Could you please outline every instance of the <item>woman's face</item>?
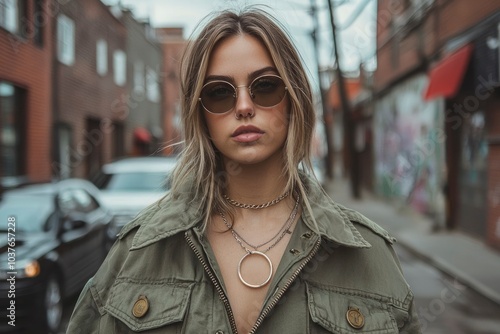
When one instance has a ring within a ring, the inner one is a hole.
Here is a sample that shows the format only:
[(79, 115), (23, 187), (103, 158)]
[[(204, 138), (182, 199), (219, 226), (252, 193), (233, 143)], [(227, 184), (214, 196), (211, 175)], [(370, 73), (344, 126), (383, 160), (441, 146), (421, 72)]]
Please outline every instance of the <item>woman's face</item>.
[[(259, 40), (249, 35), (243, 34), (230, 37), (220, 42), (214, 49), (211, 55), (204, 84), (221, 80), (226, 81), (236, 88), (237, 98), (234, 104), (230, 103), (225, 106), (226, 113), (216, 114), (208, 112), (204, 107), (215, 109), (221, 105), (209, 104), (230, 91), (230, 86), (218, 83), (210, 84), (205, 91), (208, 101), (202, 107), (211, 139), (215, 146), (222, 154), (226, 162), (232, 161), (241, 164), (255, 164), (274, 161), (282, 164), (282, 150), (288, 133), (288, 101), (287, 94), (283, 87), (274, 88), (281, 80), (271, 76), (266, 79), (259, 80), (252, 86), (257, 93), (259, 89), (265, 94), (261, 100), (251, 98), (248, 87), (255, 79), (264, 75), (279, 75), (267, 50)], [(283, 92), (277, 100), (274, 89)], [(255, 103), (264, 104), (274, 104), (270, 107), (262, 107)], [(266, 96), (268, 89), (271, 93)]]

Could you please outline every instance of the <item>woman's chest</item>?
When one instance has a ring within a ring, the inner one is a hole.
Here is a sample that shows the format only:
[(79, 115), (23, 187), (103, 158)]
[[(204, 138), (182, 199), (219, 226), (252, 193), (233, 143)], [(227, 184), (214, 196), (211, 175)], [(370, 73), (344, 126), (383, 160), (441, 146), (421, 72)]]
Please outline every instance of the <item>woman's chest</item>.
[(253, 248), (234, 238), (232, 233), (214, 233), (207, 235), (218, 267), (217, 271), (219, 275), (229, 302), (234, 320), (239, 333), (247, 333), (251, 331), (260, 315), (271, 285), (275, 277), (278, 266), (287, 247), (290, 237), (285, 235), (279, 242), (258, 248)]

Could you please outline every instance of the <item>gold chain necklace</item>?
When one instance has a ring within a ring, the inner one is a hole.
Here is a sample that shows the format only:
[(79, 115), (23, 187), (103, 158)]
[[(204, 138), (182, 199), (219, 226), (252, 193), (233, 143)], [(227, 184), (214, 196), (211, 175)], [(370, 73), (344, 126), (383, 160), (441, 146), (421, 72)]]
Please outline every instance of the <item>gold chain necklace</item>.
[(290, 191), (286, 191), (286, 192), (275, 199), (266, 203), (260, 204), (246, 204), (238, 202), (230, 198), (225, 194), (223, 194), (224, 199), (233, 206), (246, 209), (261, 209), (269, 207), (274, 205), (280, 202), (287, 197), (290, 193)]
[[(298, 196), (294, 207), (289, 217), (279, 232), (268, 241), (258, 246), (253, 246), (242, 238), (227, 221), (225, 216), (219, 209), (219, 213), (224, 223), (230, 230), (233, 236), (240, 246), (245, 250), (246, 254), (239, 260), (237, 271), (240, 281), (245, 285), (251, 288), (259, 288), (266, 285), (271, 279), (273, 272), (273, 265), (271, 259), (265, 254), (271, 249), (279, 243), (288, 232), (296, 216), (300, 199), (300, 196)], [(268, 263), (270, 269), (268, 277), (261, 284), (252, 284), (247, 282), (243, 277), (241, 271), (241, 267), (244, 260), (248, 257), (254, 255), (264, 257)], [(277, 238), (275, 242), (263, 251), (258, 251), (257, 249), (262, 246), (267, 244), (275, 239)], [(253, 250), (248, 249), (244, 244), (244, 243), (255, 249)]]

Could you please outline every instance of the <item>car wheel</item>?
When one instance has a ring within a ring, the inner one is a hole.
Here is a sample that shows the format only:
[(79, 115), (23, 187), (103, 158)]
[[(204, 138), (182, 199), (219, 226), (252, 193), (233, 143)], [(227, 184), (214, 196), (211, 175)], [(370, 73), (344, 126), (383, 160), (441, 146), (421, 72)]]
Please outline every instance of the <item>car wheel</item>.
[(63, 308), (63, 304), (61, 286), (58, 279), (54, 275), (49, 277), (46, 286), (44, 300), (45, 319), (45, 323), (49, 333), (57, 333), (60, 327), (62, 318)]

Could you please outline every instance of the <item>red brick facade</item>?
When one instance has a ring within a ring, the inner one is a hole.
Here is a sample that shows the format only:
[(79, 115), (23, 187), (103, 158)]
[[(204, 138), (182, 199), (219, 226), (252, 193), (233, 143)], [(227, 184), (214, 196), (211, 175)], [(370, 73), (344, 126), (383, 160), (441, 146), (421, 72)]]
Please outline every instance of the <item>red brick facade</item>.
[(404, 17), (405, 4), (409, 0), (378, 0), (377, 29), (377, 70), (375, 74), (375, 86), (378, 91), (385, 89), (392, 83), (412, 72), (426, 67), (439, 53), (446, 42), (451, 38), (463, 32), (500, 8), (500, 3), (495, 0), (472, 1), (468, 0), (434, 0), (434, 4), (428, 13), (426, 13), (421, 24), (410, 30), (408, 34), (401, 38), (401, 29), (396, 23)]
[[(54, 11), (58, 8), (49, 0), (43, 1), (41, 10), (34, 7), (34, 0), (28, 0), (24, 9), (24, 16), (21, 20), (19, 27), (20, 34), (13, 33), (0, 27), (0, 80), (21, 88), (26, 91), (26, 118), (25, 122), (27, 138), (25, 144), (23, 174), (31, 181), (43, 181), (51, 178), (51, 136), (52, 114), (51, 91), (51, 76), (52, 52), (53, 46), (51, 37), (53, 32), (52, 19)], [(33, 23), (36, 19), (43, 31), (41, 47), (34, 42), (34, 34)]]
[[(75, 59), (73, 64), (69, 66), (56, 60), (54, 75), (54, 86), (57, 91), (57, 96), (55, 104), (57, 124), (69, 127), (72, 136), (71, 141), (69, 167), (71, 176), (78, 177), (90, 177), (99, 169), (101, 165), (113, 159), (115, 127), (113, 123), (122, 124), (130, 112), (130, 100), (127, 94), (130, 78), (126, 78), (126, 83), (122, 86), (117, 85), (114, 80), (114, 52), (118, 50), (126, 52), (126, 28), (118, 19), (113, 16), (108, 8), (99, 0), (85, 1), (70, 1), (61, 7), (60, 13), (73, 20), (75, 28)], [(107, 41), (107, 73), (102, 76), (97, 73), (96, 66), (96, 46), (98, 38)], [(57, 42), (57, 33), (53, 37)], [(53, 166), (57, 173), (58, 166)]]
[(169, 145), (179, 142), (181, 140), (180, 125), (180, 82), (179, 71), (180, 61), (187, 42), (183, 38), (183, 28), (157, 28), (157, 33), (158, 39), (163, 51), (163, 72), (161, 77), (163, 84), (163, 102), (164, 122), (163, 126), (164, 132), (164, 141), (167, 146), (163, 153), (168, 155), (173, 153), (179, 149), (179, 146), (171, 147)]

